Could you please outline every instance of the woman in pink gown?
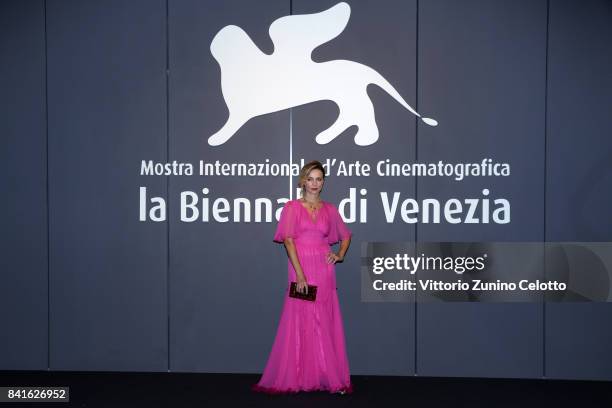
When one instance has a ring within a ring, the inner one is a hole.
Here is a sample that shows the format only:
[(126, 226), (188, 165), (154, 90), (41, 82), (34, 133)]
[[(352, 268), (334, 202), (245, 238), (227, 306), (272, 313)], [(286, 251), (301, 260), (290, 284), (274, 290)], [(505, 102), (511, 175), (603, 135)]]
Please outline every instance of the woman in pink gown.
[[(307, 163), (300, 173), (300, 185), (302, 189), (302, 199), (287, 201), (281, 215), (273, 241), (285, 243), (289, 258), (288, 263), (288, 281), (282, 313), (273, 346), (263, 374), (258, 384), (253, 386), (253, 390), (271, 393), (281, 393), (322, 390), (342, 394), (352, 392), (343, 326), (336, 288), (335, 262), (342, 261), (350, 243), (351, 232), (344, 223), (337, 209), (333, 204), (320, 200), (320, 194), (324, 180), (324, 169), (318, 161)], [(317, 286), (316, 301), (310, 301), (288, 297), (290, 282), (297, 282), (297, 292), (306, 292), (309, 285)], [(341, 241), (338, 253), (331, 252), (330, 246)]]

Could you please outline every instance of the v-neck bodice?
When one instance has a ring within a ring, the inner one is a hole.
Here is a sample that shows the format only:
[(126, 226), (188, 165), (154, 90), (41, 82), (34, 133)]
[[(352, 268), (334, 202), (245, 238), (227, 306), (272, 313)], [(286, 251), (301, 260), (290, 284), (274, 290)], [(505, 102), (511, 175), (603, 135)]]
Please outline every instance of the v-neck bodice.
[(318, 209), (317, 209), (311, 213), (311, 211), (303, 205), (302, 201), (298, 200), (297, 200), (300, 205), (306, 212), (309, 218), (312, 222), (316, 224), (319, 218), (321, 213), (324, 209), (324, 205), (323, 201), (320, 201), (320, 205)]

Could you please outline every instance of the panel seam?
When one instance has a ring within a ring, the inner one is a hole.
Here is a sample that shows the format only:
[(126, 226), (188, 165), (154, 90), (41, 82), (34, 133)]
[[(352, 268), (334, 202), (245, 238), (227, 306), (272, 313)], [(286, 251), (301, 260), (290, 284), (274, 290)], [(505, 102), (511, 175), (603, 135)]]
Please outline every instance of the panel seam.
[[(415, 89), (415, 108), (418, 113), (419, 111), (418, 99), (419, 95), (419, 15), (420, 7), (419, 0), (416, 0), (416, 29), (415, 48), (416, 58), (415, 81), (416, 84)], [(418, 338), (417, 334), (418, 328), (418, 284), (415, 292), (414, 311), (414, 375), (418, 376), (418, 355), (417, 351), (418, 343)], [(414, 121), (415, 125), (415, 150), (414, 154), (415, 160), (418, 164), (418, 121), (415, 117)], [(418, 224), (416, 224), (414, 230), (415, 254), (416, 252), (418, 237)], [(415, 191), (415, 196), (418, 200), (418, 178), (415, 178), (415, 183), (414, 187)]]
[(48, 46), (47, 37), (47, 0), (44, 0), (43, 4), (44, 22), (44, 54), (45, 76), (45, 138), (46, 144), (45, 148), (46, 168), (46, 198), (47, 220), (47, 337), (47, 370), (51, 371), (51, 325), (50, 321), (51, 317), (50, 290), (50, 215), (49, 184), (49, 130), (48, 97), (48, 54), (47, 50)]
[[(293, 191), (292, 186), (292, 177), (293, 157), (293, 108), (290, 108), (289, 111), (289, 169), (288, 176), (289, 180), (288, 184), (289, 192), (289, 200), (293, 200), (292, 193)], [(293, 15), (293, 0), (289, 0), (289, 11), (290, 15)]]
[[(166, 251), (166, 284), (167, 340), (167, 371), (171, 372), (171, 333), (170, 326), (171, 322), (170, 309), (170, 230), (170, 222), (166, 222)], [(166, 44), (165, 67), (166, 117), (166, 163), (169, 163), (169, 135), (170, 131), (169, 122), (169, 63), (169, 1), (165, 0), (165, 30)], [(170, 183), (170, 177), (166, 176), (166, 188), (167, 214), (170, 214), (169, 185)]]
[[(544, 186), (543, 191), (543, 217), (544, 223), (543, 227), (544, 257), (544, 277), (546, 280), (546, 271), (547, 265), (546, 261), (547, 221), (547, 152), (548, 116), (548, 70), (549, 48), (549, 34), (550, 12), (550, 0), (546, 1), (546, 23), (545, 46), (545, 70), (544, 93), (544, 171), (543, 182)], [(543, 321), (542, 330), (542, 374), (543, 378), (547, 378), (546, 365), (546, 298), (544, 294), (542, 312)]]

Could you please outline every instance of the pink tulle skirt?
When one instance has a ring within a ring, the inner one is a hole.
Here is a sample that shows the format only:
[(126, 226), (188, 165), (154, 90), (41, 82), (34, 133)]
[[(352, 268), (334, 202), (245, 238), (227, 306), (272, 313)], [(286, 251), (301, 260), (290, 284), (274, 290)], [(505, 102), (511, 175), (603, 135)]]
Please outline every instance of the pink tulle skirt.
[[(251, 388), (255, 391), (273, 394), (294, 393), (301, 391), (322, 391), (351, 393), (353, 389), (350, 381), (349, 366), (346, 351), (344, 333), (336, 286), (335, 265), (326, 263), (325, 256), (330, 250), (329, 246), (320, 242), (295, 242), (299, 260), (309, 285), (317, 285), (317, 299), (313, 302), (289, 297), (287, 288), (280, 320), (273, 346), (260, 381)], [(288, 262), (288, 283), (296, 280), (292, 264)]]

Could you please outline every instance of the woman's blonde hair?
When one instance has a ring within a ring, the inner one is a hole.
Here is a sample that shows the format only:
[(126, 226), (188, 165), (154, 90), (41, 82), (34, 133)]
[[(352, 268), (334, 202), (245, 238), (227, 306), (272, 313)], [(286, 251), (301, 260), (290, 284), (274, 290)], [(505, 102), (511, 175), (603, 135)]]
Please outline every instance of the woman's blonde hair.
[(325, 179), (325, 171), (322, 164), (318, 160), (314, 160), (304, 165), (304, 166), (300, 171), (298, 181), (298, 185), (303, 191), (305, 182), (309, 174), (312, 170), (317, 169), (321, 171), (324, 179)]

